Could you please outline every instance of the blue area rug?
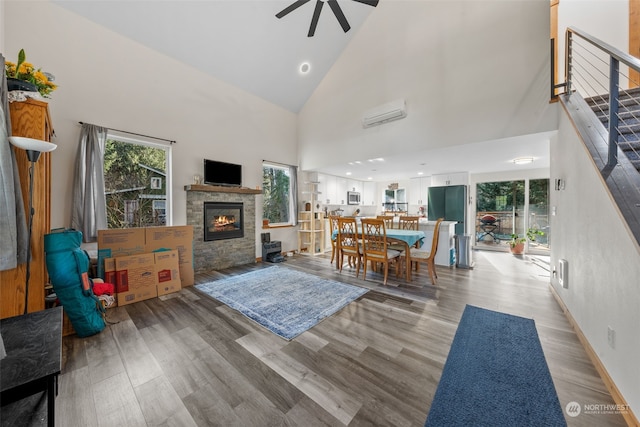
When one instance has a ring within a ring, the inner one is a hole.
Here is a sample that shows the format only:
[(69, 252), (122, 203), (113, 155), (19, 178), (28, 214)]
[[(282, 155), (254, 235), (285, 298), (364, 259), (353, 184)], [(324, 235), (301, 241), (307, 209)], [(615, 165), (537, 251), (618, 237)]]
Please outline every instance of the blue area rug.
[(429, 427), (442, 426), (567, 426), (548, 368), (533, 320), (467, 305), (461, 319), (425, 424)]
[(368, 291), (367, 289), (323, 278), (284, 267), (273, 266), (268, 268), (194, 286), (199, 290), (222, 302), (283, 338), (290, 340), (339, 310)]

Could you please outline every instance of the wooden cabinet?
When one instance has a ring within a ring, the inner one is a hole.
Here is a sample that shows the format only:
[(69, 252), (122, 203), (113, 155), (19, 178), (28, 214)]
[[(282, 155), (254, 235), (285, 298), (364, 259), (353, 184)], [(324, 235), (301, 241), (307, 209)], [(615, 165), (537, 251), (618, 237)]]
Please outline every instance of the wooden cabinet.
[[(29, 287), (28, 312), (44, 310), (45, 285), (47, 281), (47, 275), (44, 250), (44, 235), (50, 231), (50, 193), (51, 153), (43, 153), (35, 164), (33, 174), (33, 202), (34, 212), (31, 245), (32, 254)], [(26, 101), (10, 103), (11, 128), (13, 136), (23, 136), (47, 141), (51, 141), (53, 131), (47, 102), (30, 99)], [(0, 318), (5, 318), (23, 314), (24, 309), (26, 269), (26, 264), (21, 264), (16, 269), (0, 271)], [(29, 220), (29, 170), (30, 164), (27, 158), (26, 151), (13, 147), (16, 157), (27, 221)]]
[(300, 211), (298, 219), (298, 249), (300, 254), (313, 255), (319, 255), (325, 253), (324, 236), (324, 220), (320, 211), (316, 209), (317, 200), (320, 195), (318, 189), (319, 183), (317, 180), (304, 183), (308, 186), (308, 190), (301, 192), (308, 196), (310, 210)]

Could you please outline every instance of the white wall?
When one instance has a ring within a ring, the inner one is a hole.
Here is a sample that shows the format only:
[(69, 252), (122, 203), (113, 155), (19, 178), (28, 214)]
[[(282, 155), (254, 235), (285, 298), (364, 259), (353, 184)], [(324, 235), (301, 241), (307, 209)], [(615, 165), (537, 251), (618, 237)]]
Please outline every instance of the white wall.
[[(186, 193), (183, 186), (192, 183), (194, 173), (201, 174), (203, 157), (243, 164), (243, 185), (252, 188), (262, 185), (262, 159), (291, 164), (297, 164), (296, 116), (291, 113), (118, 35), (47, 1), (8, 1), (6, 5), (3, 30), (7, 36), (6, 50), (10, 59), (23, 47), (30, 61), (55, 75), (59, 89), (52, 94), (50, 107), (58, 148), (52, 155), (52, 228), (68, 226), (70, 221), (71, 191), (75, 158), (81, 121), (132, 132), (176, 140), (173, 150), (173, 225), (186, 224)], [(285, 250), (296, 248), (296, 237), (293, 229), (279, 231)], [(261, 196), (258, 196), (259, 211), (256, 220), (256, 230), (261, 231)]]
[[(554, 237), (551, 249), (551, 267), (557, 269), (559, 259), (567, 259), (569, 267), (569, 286), (566, 290), (559, 285), (557, 279), (552, 279), (552, 285), (569, 310), (634, 413), (640, 413), (640, 365), (637, 358), (640, 353), (640, 336), (637, 329), (640, 324), (640, 293), (637, 288), (640, 275), (640, 248), (626, 227), (586, 149), (576, 134), (572, 124), (561, 108), (558, 138), (551, 141), (551, 179), (562, 178), (566, 182), (564, 191), (551, 191), (550, 201), (558, 213), (550, 218)], [(607, 326), (613, 327), (616, 334), (615, 348), (609, 347), (607, 341)]]
[[(299, 128), (301, 168), (307, 170), (335, 164), (337, 156), (346, 162), (367, 157), (387, 157), (397, 153), (504, 138), (555, 129), (555, 115), (549, 114), (549, 2), (543, 0), (501, 1), (447, 1), (382, 1), (370, 15), (300, 113)], [(361, 117), (365, 111), (399, 98), (406, 99), (408, 116), (404, 119), (367, 129), (361, 127)]]
[[(573, 27), (583, 31), (625, 52), (629, 52), (629, 0), (560, 0), (558, 8), (558, 82), (564, 82), (565, 52), (565, 35), (567, 27)], [(581, 46), (588, 47), (588, 42), (578, 40)], [(608, 88), (608, 81), (600, 81), (604, 88)], [(626, 84), (623, 78), (620, 84)]]
[[(5, 49), (5, 28), (4, 21), (5, 9), (4, 0), (0, 0), (0, 23), (4, 24), (0, 27), (0, 50), (4, 55)], [(5, 56), (6, 58), (6, 53)]]

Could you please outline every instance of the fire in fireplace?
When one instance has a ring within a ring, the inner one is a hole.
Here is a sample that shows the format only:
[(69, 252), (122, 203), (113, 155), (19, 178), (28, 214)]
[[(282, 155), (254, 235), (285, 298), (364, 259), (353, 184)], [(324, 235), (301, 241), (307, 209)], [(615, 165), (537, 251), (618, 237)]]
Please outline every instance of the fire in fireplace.
[(239, 238), (244, 236), (243, 223), (243, 203), (211, 202), (204, 202), (204, 240), (208, 241), (235, 238)]

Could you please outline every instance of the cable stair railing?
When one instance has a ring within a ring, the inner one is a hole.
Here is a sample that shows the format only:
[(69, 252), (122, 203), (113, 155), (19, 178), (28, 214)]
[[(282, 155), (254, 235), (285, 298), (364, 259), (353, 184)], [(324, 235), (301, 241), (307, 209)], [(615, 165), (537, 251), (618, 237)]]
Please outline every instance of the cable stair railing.
[(557, 89), (564, 89), (563, 93), (558, 94), (564, 103), (573, 105), (576, 111), (591, 111), (591, 121), (584, 119), (583, 139), (637, 241), (640, 243), (640, 60), (576, 28), (570, 27), (566, 30), (565, 47), (565, 83), (553, 84), (555, 66), (553, 62), (554, 55), (552, 42), (552, 72), (551, 95), (555, 99)]

